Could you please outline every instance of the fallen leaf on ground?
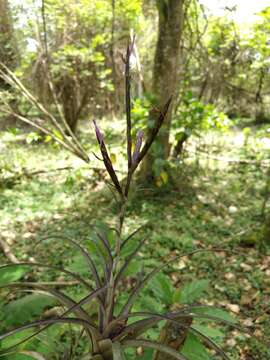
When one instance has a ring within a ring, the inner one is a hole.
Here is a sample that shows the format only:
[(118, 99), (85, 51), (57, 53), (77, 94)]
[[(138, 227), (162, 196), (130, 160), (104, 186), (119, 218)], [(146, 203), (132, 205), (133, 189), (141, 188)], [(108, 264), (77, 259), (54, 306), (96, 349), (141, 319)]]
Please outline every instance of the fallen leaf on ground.
[(228, 309), (234, 313), (238, 314), (240, 312), (240, 308), (239, 305), (235, 304), (226, 304), (227, 309)]

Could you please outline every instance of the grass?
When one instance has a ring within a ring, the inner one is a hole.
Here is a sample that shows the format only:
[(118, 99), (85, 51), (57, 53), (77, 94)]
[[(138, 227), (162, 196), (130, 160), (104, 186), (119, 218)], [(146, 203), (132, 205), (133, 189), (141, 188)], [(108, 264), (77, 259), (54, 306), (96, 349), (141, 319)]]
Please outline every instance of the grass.
[[(225, 346), (233, 359), (269, 360), (270, 331), (269, 326), (270, 298), (270, 243), (262, 243), (259, 238), (263, 194), (266, 178), (265, 171), (255, 163), (243, 164), (228, 162), (228, 158), (247, 158), (251, 160), (267, 158), (269, 151), (267, 141), (263, 148), (259, 146), (255, 129), (250, 136), (247, 145), (243, 146), (245, 139), (240, 131), (233, 130), (224, 136), (214, 133), (207, 135), (204, 142), (193, 141), (189, 144), (184, 162), (173, 165), (174, 182), (157, 190), (149, 191), (141, 190), (134, 194), (128, 209), (127, 232), (145, 223), (152, 236), (140, 257), (146, 260), (147, 267), (175, 254), (198, 247), (211, 247), (226, 248), (228, 252), (195, 256), (191, 261), (185, 258), (167, 271), (176, 287), (180, 288), (187, 282), (194, 279), (208, 279), (210, 284), (204, 303), (220, 305), (237, 315), (242, 324), (256, 326), (255, 336), (249, 337), (235, 331), (226, 337)], [(54, 240), (33, 249), (33, 244), (44, 235), (59, 233), (82, 241), (88, 238), (98, 220), (113, 224), (115, 211), (110, 191), (103, 184), (104, 171), (92, 170), (63, 150), (50, 143), (26, 143), (27, 134), (21, 132), (18, 136), (4, 131), (0, 139), (1, 155), (0, 224), (2, 236), (11, 246), (14, 253), (19, 259), (29, 259), (58, 265), (64, 263), (83, 272), (83, 265), (79, 262), (77, 254), (61, 241)], [(110, 127), (107, 133), (111, 141), (111, 152), (116, 153), (120, 171), (123, 157), (121, 146), (115, 144), (120, 130)], [(88, 149), (98, 150), (92, 136), (87, 135), (83, 127), (83, 140)], [(54, 274), (44, 273), (34, 275), (43, 281), (58, 280)], [(102, 164), (93, 157), (92, 167), (102, 168)], [(47, 171), (70, 166), (75, 170)], [(6, 263), (4, 256), (0, 253), (0, 263)], [(45, 171), (35, 175), (29, 174), (37, 170)]]

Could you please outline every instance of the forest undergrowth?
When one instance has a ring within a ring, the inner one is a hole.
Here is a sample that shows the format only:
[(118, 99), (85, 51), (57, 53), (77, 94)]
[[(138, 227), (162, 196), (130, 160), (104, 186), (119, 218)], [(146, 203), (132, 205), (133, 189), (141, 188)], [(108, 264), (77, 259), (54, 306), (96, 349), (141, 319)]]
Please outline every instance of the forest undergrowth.
[[(165, 276), (170, 276), (175, 288), (181, 288), (191, 281), (197, 281), (199, 296), (205, 304), (221, 306), (239, 319), (242, 325), (252, 328), (255, 336), (246, 335), (234, 330), (231, 334), (216, 333), (233, 359), (256, 360), (270, 360), (270, 332), (269, 325), (270, 303), (270, 239), (262, 239), (261, 228), (261, 217), (265, 196), (267, 159), (263, 159), (270, 147), (268, 141), (255, 138), (252, 130), (248, 135), (238, 128), (223, 135), (211, 133), (199, 140), (190, 140), (182, 159), (172, 162), (173, 181), (156, 190), (142, 187), (133, 195), (128, 211), (127, 231), (145, 223), (152, 232), (144, 250), (133, 265), (137, 268), (142, 258), (146, 267), (156, 264), (175, 255), (199, 247), (224, 248), (224, 252), (201, 254), (190, 259), (185, 257), (166, 271)], [(60, 234), (82, 242), (88, 238), (98, 219), (109, 224), (114, 220), (111, 215), (111, 194), (103, 181), (104, 175), (103, 164), (96, 159), (88, 167), (68, 153), (51, 143), (46, 143), (32, 133), (12, 129), (1, 133), (0, 140), (0, 225), (2, 238), (9, 246), (17, 259), (30, 261), (47, 262), (53, 265), (63, 265), (80, 273), (85, 270), (77, 253), (56, 237)], [(110, 152), (116, 154), (118, 163), (122, 155), (118, 140), (119, 130), (106, 127), (107, 136), (110, 140)], [(65, 277), (57, 277), (51, 272), (41, 272), (31, 273), (31, 281), (37, 278), (44, 282), (67, 282)], [(80, 131), (84, 143), (89, 150), (94, 148), (93, 132), (87, 126)], [(146, 307), (162, 307), (162, 295), (155, 294), (155, 304), (151, 303), (151, 295), (145, 297)], [(34, 246), (43, 236), (52, 236), (48, 242)], [(0, 252), (0, 263), (9, 262)], [(129, 282), (133, 281), (133, 272), (131, 266)], [(81, 295), (79, 286), (76, 291)]]

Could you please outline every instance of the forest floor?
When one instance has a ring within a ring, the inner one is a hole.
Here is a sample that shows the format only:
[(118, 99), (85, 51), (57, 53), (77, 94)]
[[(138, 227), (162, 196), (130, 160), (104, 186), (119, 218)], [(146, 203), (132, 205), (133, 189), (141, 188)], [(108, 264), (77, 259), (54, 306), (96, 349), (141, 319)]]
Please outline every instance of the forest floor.
[[(238, 129), (223, 135), (209, 134), (202, 140), (190, 141), (183, 161), (174, 164), (174, 183), (152, 191), (141, 190), (133, 194), (129, 207), (125, 230), (129, 232), (146, 223), (151, 232), (151, 236), (141, 256), (149, 267), (175, 254), (189, 251), (195, 248), (220, 248), (225, 250), (198, 255), (191, 258), (185, 257), (166, 272), (177, 289), (192, 280), (205, 279), (210, 282), (200, 299), (203, 303), (218, 305), (232, 313), (241, 324), (251, 328), (255, 336), (245, 335), (238, 331), (229, 331), (225, 328), (222, 342), (233, 360), (270, 360), (270, 240), (261, 241), (261, 222), (266, 182), (267, 162), (270, 147), (267, 139), (256, 138), (254, 128), (248, 136)], [(96, 160), (88, 166), (53, 144), (34, 141), (35, 136), (12, 130), (0, 134), (0, 223), (1, 237), (10, 247), (17, 259), (44, 262), (56, 265), (65, 264), (68, 268), (84, 273), (83, 265), (77, 254), (59, 239), (55, 238), (34, 248), (33, 244), (44, 236), (55, 234), (71, 237), (82, 242), (89, 237), (98, 220), (112, 225), (117, 215), (110, 192), (104, 185), (103, 165)], [(123, 163), (119, 142), (119, 132), (112, 128), (105, 133), (110, 140), (111, 152), (117, 154), (117, 161)], [(44, 281), (64, 280), (46, 271), (34, 273), (34, 278)], [(87, 147), (98, 151), (93, 138), (82, 132), (83, 141)], [(0, 252), (0, 263), (9, 262)], [(153, 305), (161, 307), (161, 301)], [(118, 169), (123, 170), (123, 164)]]

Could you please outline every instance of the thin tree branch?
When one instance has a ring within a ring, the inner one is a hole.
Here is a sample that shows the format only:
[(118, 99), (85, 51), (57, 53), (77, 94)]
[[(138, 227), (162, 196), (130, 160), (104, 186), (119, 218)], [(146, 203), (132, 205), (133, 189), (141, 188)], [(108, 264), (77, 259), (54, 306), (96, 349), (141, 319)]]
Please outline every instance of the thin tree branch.
[(44, 45), (45, 55), (46, 55), (44, 64), (45, 66), (45, 71), (47, 78), (50, 90), (54, 100), (57, 109), (63, 124), (68, 133), (71, 137), (79, 151), (83, 153), (83, 155), (87, 158), (88, 156), (84, 149), (81, 145), (76, 136), (71, 129), (65, 118), (60, 104), (57, 98), (57, 97), (54, 85), (52, 81), (50, 70), (50, 65), (48, 49), (47, 34), (46, 16), (45, 11), (45, 0), (42, 0), (41, 15), (42, 13), (42, 20), (44, 36)]
[[(64, 130), (59, 123), (51, 113), (31, 94), (13, 72), (8, 69), (1, 61), (0, 63), (1, 68), (0, 69), (0, 76), (8, 83), (14, 88), (20, 92), (27, 100), (47, 117), (55, 128), (58, 129), (64, 141), (63, 141), (56, 136), (49, 130), (16, 113), (12, 110), (9, 111), (15, 116), (21, 120), (30, 124), (45, 133), (48, 134), (57, 141), (63, 146), (89, 164), (90, 160), (85, 150), (82, 151), (76, 144), (74, 138), (74, 134), (71, 138), (67, 136)], [(5, 70), (6, 72), (2, 71)]]

